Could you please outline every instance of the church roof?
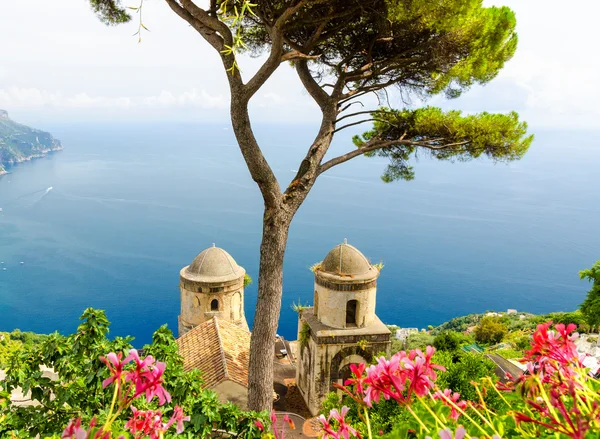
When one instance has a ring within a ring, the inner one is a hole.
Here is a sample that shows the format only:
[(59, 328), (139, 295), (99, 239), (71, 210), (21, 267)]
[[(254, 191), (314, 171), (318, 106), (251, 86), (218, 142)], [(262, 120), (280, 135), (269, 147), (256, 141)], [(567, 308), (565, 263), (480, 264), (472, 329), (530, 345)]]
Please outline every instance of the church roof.
[(219, 320), (215, 315), (213, 318), (195, 327), (177, 339), (179, 351), (183, 358), (185, 372), (196, 368), (201, 371), (206, 388), (212, 388), (227, 379), (246, 387), (248, 386), (248, 375), (250, 344), (250, 332), (227, 321)]
[(206, 249), (199, 254), (190, 265), (186, 267), (181, 271), (181, 275), (186, 279), (199, 282), (226, 282), (234, 280), (244, 276), (245, 270), (239, 266), (230, 254), (224, 250), (215, 246), (214, 245)]
[(375, 269), (361, 252), (353, 246), (349, 244), (345, 240), (342, 244), (338, 245), (329, 252), (321, 264), (321, 270), (328, 273), (345, 276), (362, 275), (370, 272)]

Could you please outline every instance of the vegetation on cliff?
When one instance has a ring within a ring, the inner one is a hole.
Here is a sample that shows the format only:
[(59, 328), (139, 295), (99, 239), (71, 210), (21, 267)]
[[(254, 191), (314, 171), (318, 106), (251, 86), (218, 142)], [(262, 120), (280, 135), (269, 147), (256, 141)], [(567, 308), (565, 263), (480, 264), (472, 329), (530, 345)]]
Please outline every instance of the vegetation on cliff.
[(8, 117), (8, 113), (4, 110), (0, 110), (0, 174), (4, 173), (6, 165), (10, 165), (29, 160), (33, 158), (41, 157), (52, 151), (61, 150), (62, 146), (59, 140), (54, 138), (50, 133), (35, 129), (15, 122)]

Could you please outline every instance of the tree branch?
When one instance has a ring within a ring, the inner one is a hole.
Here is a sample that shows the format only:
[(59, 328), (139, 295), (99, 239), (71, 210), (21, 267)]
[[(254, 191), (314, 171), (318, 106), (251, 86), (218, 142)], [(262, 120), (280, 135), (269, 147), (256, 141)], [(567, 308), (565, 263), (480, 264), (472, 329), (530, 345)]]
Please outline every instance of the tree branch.
[(169, 7), (181, 18), (187, 22), (215, 49), (220, 52), (223, 50), (224, 42), (223, 38), (214, 31), (193, 16), (188, 10), (183, 8), (176, 0), (165, 0)]
[(364, 154), (370, 152), (388, 147), (398, 145), (403, 145), (421, 147), (432, 150), (441, 150), (463, 145), (470, 143), (469, 141), (464, 141), (438, 145), (432, 145), (426, 142), (418, 142), (407, 140), (403, 140), (406, 134), (406, 133), (396, 140), (381, 140), (375, 141), (368, 145), (354, 150), (340, 156), (334, 158), (320, 165), (317, 171), (318, 176), (332, 167), (350, 160), (356, 157)]
[(269, 31), (271, 39), (271, 50), (267, 59), (253, 77), (248, 82), (245, 88), (248, 99), (254, 95), (279, 66), (282, 61), (284, 37), (282, 28), (287, 20), (301, 8), (306, 4), (306, 0), (300, 0), (297, 4), (292, 7), (287, 8), (277, 19), (275, 23)]
[(369, 114), (376, 113), (382, 110), (364, 110), (366, 111), (362, 111), (353, 113), (346, 115), (345, 115), (337, 119), (336, 122), (337, 123), (344, 119), (355, 116), (363, 114)]
[(375, 150), (384, 148), (398, 143), (398, 141), (379, 141), (381, 142), (376, 142), (368, 146), (362, 148), (358, 148), (340, 156), (334, 158), (320, 165), (317, 172), (318, 176), (332, 167), (350, 160), (356, 157)]
[(296, 71), (305, 88), (321, 109), (323, 111), (330, 101), (330, 97), (328, 93), (324, 91), (321, 87), (315, 80), (311, 74), (306, 60), (301, 60), (296, 63)]
[(372, 119), (367, 119), (351, 123), (347, 124), (335, 129), (333, 132), (335, 133), (349, 127), (361, 124), (367, 122), (375, 121), (377, 119), (370, 118)]
[[(179, 0), (183, 8), (188, 11), (191, 15), (206, 27), (215, 32), (218, 32), (223, 39), (226, 46), (233, 46), (233, 36), (228, 26), (217, 18), (209, 15), (207, 11), (199, 7), (191, 0)], [(170, 2), (174, 0), (166, 0)]]

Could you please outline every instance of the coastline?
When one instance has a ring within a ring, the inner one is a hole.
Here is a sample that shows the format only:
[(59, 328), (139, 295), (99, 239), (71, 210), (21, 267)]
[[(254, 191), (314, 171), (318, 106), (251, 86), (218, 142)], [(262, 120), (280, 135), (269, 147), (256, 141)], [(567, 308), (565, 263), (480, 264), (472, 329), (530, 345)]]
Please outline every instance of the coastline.
[(10, 174), (4, 167), (4, 165), (12, 166), (39, 158), (44, 158), (50, 153), (64, 150), (64, 147), (60, 143), (54, 147), (43, 149), (36, 153), (25, 157), (20, 157), (16, 159), (12, 159), (2, 163), (0, 163), (0, 176)]

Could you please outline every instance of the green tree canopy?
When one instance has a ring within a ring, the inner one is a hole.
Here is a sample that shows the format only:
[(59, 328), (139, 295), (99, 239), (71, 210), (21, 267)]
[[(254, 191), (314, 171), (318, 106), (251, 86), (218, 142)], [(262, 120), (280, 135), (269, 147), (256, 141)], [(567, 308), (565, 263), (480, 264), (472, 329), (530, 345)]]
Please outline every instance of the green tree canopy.
[(458, 336), (455, 332), (445, 331), (435, 336), (433, 343), (433, 346), (439, 351), (454, 351), (458, 349), (460, 345), (460, 340)]
[(485, 316), (479, 322), (474, 331), (475, 340), (480, 343), (489, 344), (495, 344), (500, 342), (507, 333), (507, 327), (503, 322), (501, 318), (489, 316)]
[[(532, 140), (516, 113), (464, 115), (456, 111), (444, 112), (438, 108), (383, 109), (381, 103), (390, 87), (395, 87), (402, 97), (417, 96), (424, 99), (439, 93), (454, 99), (474, 84), (487, 84), (514, 54), (517, 46), (515, 14), (507, 7), (483, 7), (483, 0), (263, 0), (211, 0), (200, 3), (192, 0), (165, 0), (171, 10), (195, 30), (220, 58), (228, 81), (231, 98), (230, 116), (237, 142), (252, 177), (260, 189), (264, 202), (263, 230), (258, 281), (258, 297), (252, 335), (249, 380), (249, 407), (263, 410), (271, 405), (273, 366), (270, 361), (281, 307), (284, 256), (290, 224), (321, 173), (360, 155), (379, 155), (389, 158), (389, 165), (383, 175), (383, 181), (414, 178), (410, 161), (420, 150), (438, 159), (463, 161), (484, 156), (496, 161), (515, 160), (523, 156)], [(293, 66), (303, 87), (319, 107), (322, 122), (293, 179), (281, 185), (265, 157), (253, 132), (248, 103), (281, 65), (289, 62)], [(325, 160), (334, 136), (343, 129), (372, 121), (373, 128), (355, 139), (355, 149)], [(131, 18), (120, 0), (90, 0), (93, 10), (106, 24), (118, 24)], [(251, 77), (244, 77), (239, 65), (239, 53), (262, 55), (262, 64)], [(357, 103), (367, 94), (375, 94), (381, 104), (354, 111)], [(140, 20), (139, 32), (145, 28)]]
[(590, 269), (584, 270), (579, 273), (581, 279), (586, 279), (593, 284), (588, 293), (586, 298), (580, 306), (581, 313), (583, 314), (588, 324), (593, 327), (596, 327), (600, 325), (600, 261), (597, 261)]

